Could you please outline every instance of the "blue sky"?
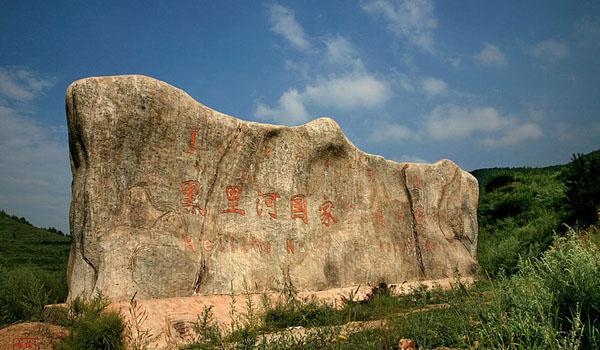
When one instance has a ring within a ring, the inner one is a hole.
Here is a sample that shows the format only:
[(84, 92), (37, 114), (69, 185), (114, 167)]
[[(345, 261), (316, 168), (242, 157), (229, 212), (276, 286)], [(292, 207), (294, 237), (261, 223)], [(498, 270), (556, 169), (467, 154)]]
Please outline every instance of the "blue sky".
[(568, 162), (573, 153), (584, 153), (600, 148), (600, 1), (495, 1), (363, 0), (355, 1), (129, 1), (76, 2), (4, 1), (0, 6), (0, 209), (29, 218), (35, 225), (54, 226), (67, 232), (71, 177), (69, 163), (63, 93), (72, 81), (89, 76), (144, 73), (183, 89), (199, 101), (219, 111), (247, 120), (292, 125), (298, 125), (323, 115), (335, 118), (353, 143), (365, 151), (400, 161), (434, 161), (447, 157), (467, 170), (500, 166), (543, 166)]

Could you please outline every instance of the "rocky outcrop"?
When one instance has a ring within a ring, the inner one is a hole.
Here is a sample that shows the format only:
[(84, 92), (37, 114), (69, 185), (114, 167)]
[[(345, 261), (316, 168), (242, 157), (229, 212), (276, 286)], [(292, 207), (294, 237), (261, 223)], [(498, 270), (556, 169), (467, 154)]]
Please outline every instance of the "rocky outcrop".
[(69, 262), (69, 297), (100, 291), (115, 300), (127, 299), (137, 292), (137, 298), (158, 298), (274, 289), (287, 277), (300, 290), (313, 291), (382, 281), (396, 282), (470, 275), (476, 263), (478, 185), (475, 178), (447, 159), (431, 164), (398, 163), (360, 151), (347, 139), (334, 120), (324, 117), (301, 126), (291, 127), (246, 122), (218, 112), (200, 104), (184, 92), (163, 82), (145, 76), (116, 76), (78, 80), (69, 87), (66, 97), (73, 182), (70, 222), (73, 241)]

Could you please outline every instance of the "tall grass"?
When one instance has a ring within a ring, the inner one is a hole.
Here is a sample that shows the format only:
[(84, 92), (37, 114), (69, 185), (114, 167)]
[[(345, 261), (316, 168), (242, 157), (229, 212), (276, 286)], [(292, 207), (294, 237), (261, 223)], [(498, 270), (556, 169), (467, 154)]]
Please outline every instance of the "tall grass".
[(571, 229), (567, 237), (558, 238), (550, 249), (539, 258), (522, 260), (519, 267), (519, 272), (510, 278), (503, 277), (497, 282), (496, 295), (493, 310), (482, 317), (481, 338), (484, 343), (496, 348), (505, 349), (525, 348), (530, 349), (596, 349), (600, 347), (600, 338), (598, 331), (600, 324), (600, 249), (588, 240), (580, 239), (579, 234)]

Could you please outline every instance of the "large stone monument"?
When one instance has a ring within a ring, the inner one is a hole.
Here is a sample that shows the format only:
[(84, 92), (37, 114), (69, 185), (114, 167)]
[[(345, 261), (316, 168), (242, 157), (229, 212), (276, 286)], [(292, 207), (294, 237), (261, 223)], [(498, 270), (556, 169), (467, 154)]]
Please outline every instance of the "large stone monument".
[(145, 76), (116, 76), (78, 80), (69, 87), (66, 97), (73, 184), (70, 223), (73, 239), (68, 268), (69, 298), (100, 291), (114, 300), (123, 300), (135, 294), (142, 299), (252, 291), (271, 290), (287, 277), (301, 292), (385, 281), (389, 283), (471, 275), (476, 263), (478, 185), (475, 178), (447, 159), (431, 164), (398, 163), (360, 151), (347, 139), (334, 120), (324, 117), (301, 126), (291, 127), (246, 122), (218, 112), (200, 104), (184, 92), (163, 82)]

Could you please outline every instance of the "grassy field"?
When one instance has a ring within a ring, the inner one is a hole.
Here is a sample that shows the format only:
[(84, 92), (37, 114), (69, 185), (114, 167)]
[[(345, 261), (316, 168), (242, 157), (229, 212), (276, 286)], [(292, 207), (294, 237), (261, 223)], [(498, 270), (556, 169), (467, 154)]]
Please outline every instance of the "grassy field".
[(40, 319), (44, 304), (62, 302), (66, 299), (67, 291), (66, 271), (70, 246), (70, 236), (66, 236), (54, 230), (41, 229), (33, 226), (24, 219), (13, 216), (0, 211), (0, 326), (23, 320), (34, 319)]
[(7, 269), (12, 269), (18, 267), (35, 267), (50, 272), (55, 272), (66, 273), (66, 268), (70, 246), (70, 237), (57, 232), (51, 232), (46, 229), (38, 228), (30, 224), (23, 218), (19, 218), (7, 214), (3, 211), (0, 211), (0, 266)]

